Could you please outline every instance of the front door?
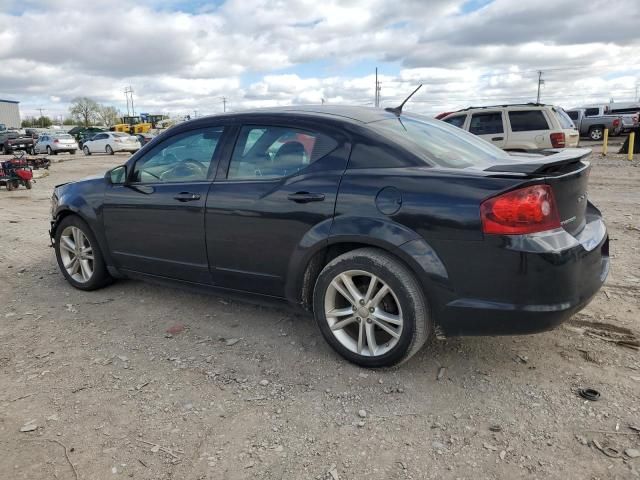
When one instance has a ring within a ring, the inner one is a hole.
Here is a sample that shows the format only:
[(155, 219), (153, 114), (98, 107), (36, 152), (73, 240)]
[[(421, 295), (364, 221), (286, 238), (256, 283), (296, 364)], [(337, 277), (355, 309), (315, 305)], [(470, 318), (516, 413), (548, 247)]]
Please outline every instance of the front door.
[(204, 226), (204, 209), (208, 191), (217, 165), (217, 149), (223, 133), (223, 127), (208, 127), (183, 132), (165, 139), (136, 160), (128, 173), (128, 182), (124, 185), (107, 185), (104, 206), (104, 225), (109, 248), (118, 267), (125, 270), (200, 283), (210, 283), (211, 279), (208, 267)]
[(491, 112), (484, 112), (472, 114), (469, 126), (469, 132), (474, 134), (486, 140), (499, 148), (503, 148), (506, 143), (506, 136), (504, 126), (503, 115), (501, 111), (495, 111)]
[(339, 183), (348, 159), (349, 145), (336, 133), (322, 133), (298, 124), (294, 127), (269, 125), (246, 125), (241, 127), (230, 160), (220, 169), (207, 199), (206, 210), (207, 245), (214, 282), (218, 286), (282, 297), (288, 269), (295, 251), (306, 242), (313, 242), (329, 235)]

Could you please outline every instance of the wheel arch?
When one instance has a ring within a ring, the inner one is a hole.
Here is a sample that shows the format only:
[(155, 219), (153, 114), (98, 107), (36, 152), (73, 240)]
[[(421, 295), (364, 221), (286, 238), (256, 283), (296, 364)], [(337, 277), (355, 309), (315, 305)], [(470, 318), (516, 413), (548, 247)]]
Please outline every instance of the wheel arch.
[(51, 223), (50, 235), (53, 242), (56, 236), (58, 227), (63, 220), (71, 215), (75, 215), (85, 222), (98, 242), (102, 255), (107, 267), (111, 270), (114, 265), (108, 248), (106, 240), (101, 231), (97, 228), (95, 224), (98, 220), (95, 216), (87, 215), (86, 210), (74, 205), (65, 205), (59, 207), (55, 214), (54, 219)]
[[(384, 218), (347, 218), (343, 222), (335, 221), (331, 228), (330, 235), (303, 249), (299, 248), (291, 261), (285, 287), (285, 295), (289, 301), (301, 305), (305, 310), (312, 311), (314, 286), (321, 271), (331, 260), (344, 253), (361, 248), (372, 247), (377, 248), (394, 257), (415, 275), (427, 298), (429, 304), (439, 304), (439, 291), (450, 290), (448, 275), (444, 264), (426, 240), (410, 229)], [(367, 226), (362, 233), (352, 232), (354, 225)]]

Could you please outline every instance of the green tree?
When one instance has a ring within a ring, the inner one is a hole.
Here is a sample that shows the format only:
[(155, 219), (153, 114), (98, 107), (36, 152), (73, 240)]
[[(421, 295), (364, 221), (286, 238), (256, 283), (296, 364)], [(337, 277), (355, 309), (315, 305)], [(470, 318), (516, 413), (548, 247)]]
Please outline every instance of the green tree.
[(97, 115), (98, 120), (106, 127), (110, 127), (118, 123), (118, 119), (119, 115), (116, 107), (99, 104), (98, 106)]
[(50, 127), (53, 123), (51, 119), (46, 116), (42, 116), (38, 118), (38, 119), (33, 121), (32, 124), (33, 127), (37, 127), (46, 128)]
[(23, 121), (22, 119), (21, 126), (23, 128), (29, 128), (33, 126), (33, 124), (32, 120), (28, 119), (24, 119)]
[(93, 100), (87, 97), (76, 97), (72, 102), (69, 111), (72, 117), (78, 121), (86, 127), (88, 127), (96, 120), (98, 112), (98, 104)]
[(71, 126), (76, 124), (76, 120), (75, 120), (72, 118), (68, 117), (63, 120), (63, 125), (67, 126)]

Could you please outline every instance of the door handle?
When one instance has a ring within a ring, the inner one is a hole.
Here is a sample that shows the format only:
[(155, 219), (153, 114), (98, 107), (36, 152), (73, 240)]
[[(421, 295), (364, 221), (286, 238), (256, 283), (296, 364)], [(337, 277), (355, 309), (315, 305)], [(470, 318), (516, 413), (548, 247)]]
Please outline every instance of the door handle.
[(174, 197), (174, 199), (179, 201), (182, 202), (186, 202), (199, 200), (202, 197), (198, 194), (187, 192), (181, 192)]
[(504, 140), (504, 137), (494, 137), (490, 139), (493, 141), (499, 141)]
[(325, 195), (321, 193), (300, 192), (296, 192), (288, 195), (288, 199), (297, 203), (305, 203), (321, 201), (325, 200)]

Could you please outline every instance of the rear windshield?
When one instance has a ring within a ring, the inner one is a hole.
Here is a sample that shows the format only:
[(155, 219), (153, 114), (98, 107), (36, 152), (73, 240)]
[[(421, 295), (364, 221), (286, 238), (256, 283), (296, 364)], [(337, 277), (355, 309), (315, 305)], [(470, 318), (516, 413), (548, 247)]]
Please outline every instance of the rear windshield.
[(117, 132), (111, 134), (115, 137), (129, 137), (130, 135), (125, 133)]
[(558, 107), (554, 107), (553, 110), (558, 121), (562, 129), (567, 129), (576, 128), (572, 120), (567, 113), (563, 109)]
[(60, 135), (55, 135), (55, 138), (62, 139), (71, 139), (72, 137), (71, 135), (67, 134), (58, 134)]
[(441, 121), (435, 120), (408, 118), (403, 116), (397, 119), (391, 119), (370, 123), (369, 126), (378, 133), (396, 142), (433, 165), (446, 168), (466, 169), (464, 168), (484, 169), (497, 164), (509, 164), (514, 162), (507, 154), (487, 141), (465, 131)]

